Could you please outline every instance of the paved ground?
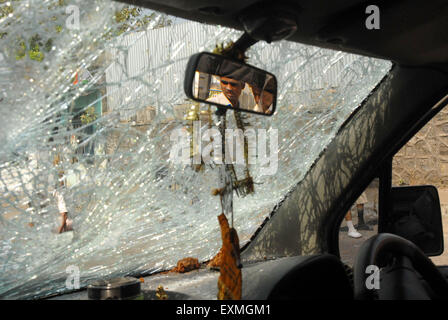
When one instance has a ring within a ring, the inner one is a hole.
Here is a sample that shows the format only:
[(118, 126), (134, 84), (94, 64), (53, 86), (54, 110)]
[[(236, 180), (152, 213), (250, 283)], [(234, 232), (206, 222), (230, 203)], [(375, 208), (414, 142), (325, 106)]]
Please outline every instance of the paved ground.
[[(339, 246), (341, 258), (344, 262), (351, 266), (353, 265), (354, 259), (361, 245), (364, 241), (377, 233), (377, 225), (375, 224), (372, 231), (359, 231), (364, 236), (358, 239), (354, 239), (347, 236), (347, 232), (340, 231), (339, 238)], [(442, 217), (444, 236), (444, 240), (445, 250), (441, 256), (433, 257), (430, 259), (437, 265), (448, 265), (448, 189), (443, 190), (439, 190), (439, 194), (442, 210)], [(365, 221), (376, 221), (376, 216), (374, 212), (371, 208), (367, 208), (366, 212)], [(358, 224), (356, 212), (352, 211), (353, 220), (354, 224)], [(343, 221), (341, 226), (346, 226), (345, 220)]]
[[(347, 231), (340, 231), (339, 236), (339, 247), (341, 259), (342, 261), (351, 266), (353, 266), (354, 260), (361, 245), (365, 240), (371, 237), (377, 233), (377, 224), (370, 226), (374, 229), (372, 231), (358, 230), (363, 236), (360, 238), (356, 239), (348, 237)], [(366, 222), (373, 222), (377, 220), (373, 212), (372, 213), (369, 209), (365, 217)], [(353, 223), (356, 225), (358, 222), (357, 215), (352, 211)], [(345, 219), (340, 226), (346, 226)]]

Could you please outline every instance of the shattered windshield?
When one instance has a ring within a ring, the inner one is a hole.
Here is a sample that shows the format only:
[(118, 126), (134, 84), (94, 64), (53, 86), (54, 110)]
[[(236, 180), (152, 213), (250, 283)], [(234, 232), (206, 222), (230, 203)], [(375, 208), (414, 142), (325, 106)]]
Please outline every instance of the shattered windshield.
[[(194, 130), (219, 128), (215, 107), (187, 100), (183, 88), (185, 67), (190, 55), (203, 51), (212, 51), (224, 43), (237, 40), (241, 32), (217, 26), (205, 25), (110, 1), (48, 0), (0, 0), (0, 297), (4, 299), (35, 298), (71, 291), (65, 283), (69, 270), (78, 269), (82, 288), (96, 278), (150, 273), (172, 268), (182, 258), (193, 257), (206, 262), (220, 250), (221, 238), (217, 217), (224, 209), (220, 197), (211, 193), (220, 186), (219, 164), (214, 153), (207, 160), (194, 142)], [(258, 142), (252, 153), (253, 162), (236, 162), (232, 168), (235, 181), (243, 181), (233, 194), (233, 225), (237, 229), (241, 245), (246, 244), (270, 212), (300, 180), (332, 139), (342, 124), (390, 69), (390, 62), (337, 52), (285, 41), (270, 44), (259, 42), (247, 52), (248, 63), (276, 75), (278, 83), (278, 98), (275, 115), (268, 117), (227, 112), (227, 128), (254, 132)], [(204, 147), (212, 141), (211, 135), (199, 130)], [(249, 176), (253, 182), (253, 190), (243, 183)], [(247, 160), (249, 152), (244, 151), (242, 158)], [(61, 221), (66, 218), (66, 224), (61, 231)]]

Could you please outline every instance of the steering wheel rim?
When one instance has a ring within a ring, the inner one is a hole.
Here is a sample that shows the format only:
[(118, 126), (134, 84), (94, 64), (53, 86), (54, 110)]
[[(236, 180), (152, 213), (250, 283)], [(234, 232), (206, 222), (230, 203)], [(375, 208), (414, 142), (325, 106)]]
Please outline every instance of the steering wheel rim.
[(433, 263), (415, 244), (408, 240), (396, 235), (388, 233), (382, 233), (372, 237), (363, 243), (356, 258), (354, 269), (354, 298), (358, 300), (375, 300), (375, 291), (367, 288), (366, 284), (366, 280), (369, 275), (365, 272), (368, 265), (375, 265), (379, 267), (383, 267), (386, 261), (386, 257), (392, 254), (396, 256), (404, 256), (410, 259), (414, 268), (427, 282), (436, 295), (441, 298), (448, 299), (448, 283), (441, 273)]

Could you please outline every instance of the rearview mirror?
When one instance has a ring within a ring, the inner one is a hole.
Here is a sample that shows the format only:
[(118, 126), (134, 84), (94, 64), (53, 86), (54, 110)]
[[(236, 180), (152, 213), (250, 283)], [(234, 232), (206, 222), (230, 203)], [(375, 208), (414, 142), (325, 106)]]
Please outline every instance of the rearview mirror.
[(428, 256), (436, 256), (443, 253), (443, 233), (440, 203), (437, 189), (433, 186), (403, 186), (399, 187), (392, 187), (390, 195), (391, 211), (387, 217), (386, 230), (381, 231), (396, 234), (411, 241), (416, 245)]
[(204, 52), (192, 56), (188, 63), (185, 77), (184, 88), (186, 95), (193, 100), (232, 109), (269, 116), (275, 113), (277, 93), (277, 81), (274, 75), (265, 71), (232, 59), (222, 56)]

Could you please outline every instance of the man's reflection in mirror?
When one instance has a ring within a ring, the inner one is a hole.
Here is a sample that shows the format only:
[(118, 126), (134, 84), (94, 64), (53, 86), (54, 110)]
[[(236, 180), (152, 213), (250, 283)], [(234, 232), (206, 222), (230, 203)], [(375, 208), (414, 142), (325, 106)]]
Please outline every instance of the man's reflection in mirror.
[(240, 99), (241, 93), (245, 86), (245, 83), (241, 81), (233, 79), (230, 77), (221, 76), (219, 80), (220, 82), (221, 93), (217, 95), (211, 97), (206, 101), (212, 102), (223, 105), (230, 105), (235, 108), (240, 108)]
[(273, 110), (273, 104), (275, 92), (275, 80), (270, 76), (265, 85), (260, 85), (260, 83), (256, 84), (250, 86), (256, 103), (253, 109), (255, 112), (267, 114), (271, 114)]
[(216, 96), (207, 99), (207, 101), (212, 102), (219, 104), (228, 106), (230, 105), (234, 108), (242, 108), (243, 106), (241, 99), (242, 92), (245, 87), (244, 77), (248, 70), (233, 62), (224, 60), (220, 65), (217, 71), (219, 78), (221, 93)]

